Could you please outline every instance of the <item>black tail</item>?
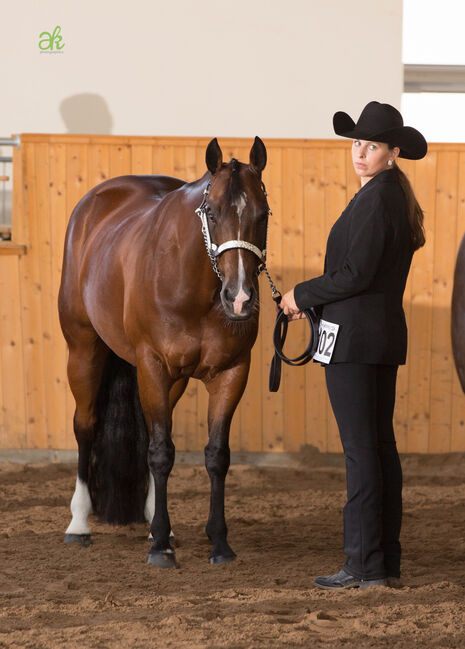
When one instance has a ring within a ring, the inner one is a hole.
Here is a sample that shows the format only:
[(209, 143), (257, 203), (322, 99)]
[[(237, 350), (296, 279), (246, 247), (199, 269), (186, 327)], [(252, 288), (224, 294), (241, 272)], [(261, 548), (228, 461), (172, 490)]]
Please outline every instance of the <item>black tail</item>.
[(126, 524), (145, 521), (144, 509), (148, 488), (149, 471), (147, 462), (148, 434), (139, 398), (135, 368), (110, 351), (98, 396), (96, 433), (91, 453), (89, 471), (89, 488), (94, 512), (105, 522), (116, 524)]

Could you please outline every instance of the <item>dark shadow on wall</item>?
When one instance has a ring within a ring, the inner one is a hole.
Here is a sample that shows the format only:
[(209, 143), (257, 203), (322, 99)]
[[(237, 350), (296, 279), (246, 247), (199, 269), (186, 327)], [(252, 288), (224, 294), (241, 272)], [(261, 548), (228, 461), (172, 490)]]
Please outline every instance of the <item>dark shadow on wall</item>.
[(111, 113), (105, 100), (99, 95), (91, 93), (83, 93), (68, 97), (61, 102), (60, 107), (60, 113), (65, 123), (68, 133), (112, 134), (113, 124), (113, 118)]

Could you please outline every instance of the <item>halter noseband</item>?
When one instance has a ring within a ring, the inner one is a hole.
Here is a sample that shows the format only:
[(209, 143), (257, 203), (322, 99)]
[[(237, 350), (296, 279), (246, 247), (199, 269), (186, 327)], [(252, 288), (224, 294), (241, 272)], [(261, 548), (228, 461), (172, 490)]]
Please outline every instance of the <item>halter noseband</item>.
[[(250, 251), (256, 255), (261, 263), (258, 269), (258, 274), (265, 268), (266, 258), (266, 247), (262, 251), (252, 243), (239, 239), (229, 240), (218, 245), (212, 241), (208, 221), (207, 213), (206, 209), (207, 205), (207, 198), (212, 184), (210, 179), (203, 193), (203, 199), (201, 204), (195, 211), (201, 221), (202, 227), (202, 231), (208, 256), (209, 256), (213, 269), (222, 282), (223, 278), (217, 264), (217, 258), (224, 252), (231, 249), (245, 249)], [(260, 183), (266, 199), (267, 195), (264, 184)], [(272, 214), (267, 202), (268, 215)]]

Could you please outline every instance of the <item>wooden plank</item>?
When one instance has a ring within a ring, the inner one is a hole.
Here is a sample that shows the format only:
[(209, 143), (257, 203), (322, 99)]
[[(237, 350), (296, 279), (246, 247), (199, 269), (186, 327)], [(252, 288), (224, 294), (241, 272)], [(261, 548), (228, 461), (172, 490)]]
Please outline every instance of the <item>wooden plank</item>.
[(24, 245), (26, 241), (24, 237), (25, 224), (24, 205), (24, 179), (23, 175), (25, 163), (24, 156), (25, 148), (13, 148), (13, 170), (12, 211), (12, 216), (11, 235), (14, 242), (20, 245)]
[(433, 291), (434, 317), (432, 327), (431, 394), (431, 421), (429, 451), (434, 453), (451, 451), (452, 384), (453, 375), (450, 336), (450, 307), (455, 257), (451, 250), (451, 239), (454, 246), (457, 238), (456, 233), (457, 196), (459, 154), (455, 152), (438, 153), (436, 210)]
[(72, 400), (69, 388), (66, 369), (67, 363), (67, 346), (60, 327), (58, 313), (58, 295), (61, 278), (65, 233), (69, 216), (66, 203), (66, 144), (49, 144), (49, 165), (50, 169), (49, 190), (49, 207), (50, 219), (52, 291), (51, 304), (51, 338), (53, 345), (49, 380), (51, 384), (51, 402), (48, 406), (49, 410), (53, 410), (54, 441), (54, 449), (68, 449), (74, 447), (74, 436), (71, 419), (67, 417), (66, 402)]
[[(454, 366), (452, 372), (452, 406), (451, 429), (451, 440), (450, 451), (455, 452), (463, 451), (465, 448), (465, 396), (463, 392)], [(456, 236), (454, 262), (457, 256), (458, 249), (465, 232), (465, 151), (461, 151), (459, 157), (458, 192)]]
[(418, 200), (424, 212), (426, 244), (414, 254), (410, 275), (411, 285), (409, 324), (409, 347), (410, 351), (407, 392), (407, 415), (402, 413), (403, 420), (408, 422), (408, 440), (402, 439), (402, 449), (423, 452), (427, 452), (430, 427), (430, 381), (433, 305), (432, 290), (434, 250), (434, 218), (436, 194), (435, 190), (436, 180), (437, 154), (432, 152), (422, 160), (411, 163), (415, 170), (415, 181), (412, 185)]
[(122, 175), (131, 174), (131, 146), (128, 144), (113, 144), (109, 146), (109, 159), (110, 177), (117, 177)]
[(131, 173), (137, 175), (153, 174), (153, 159), (152, 161), (153, 153), (151, 145), (142, 145), (137, 144), (132, 146), (131, 151)]
[[(1, 260), (2, 271), (0, 279), (2, 299), (0, 306), (0, 322), (1, 366), (0, 370), (2, 403), (2, 448), (28, 448), (27, 429), (26, 388), (24, 369), (24, 352), (22, 322), (22, 274), (20, 270), (21, 257), (9, 257)], [(26, 243), (28, 231), (24, 205), (25, 181), (24, 175), (26, 164), (24, 147), (13, 149), (13, 161), (12, 234), (16, 237), (18, 242)]]
[[(346, 174), (346, 156), (345, 151), (335, 147), (335, 149), (325, 150), (323, 160), (323, 176), (325, 192), (325, 217), (327, 234), (346, 206), (347, 193)], [(329, 452), (341, 452), (341, 447), (338, 428), (328, 399), (326, 404), (327, 418), (327, 446), (326, 450)]]
[[(271, 291), (266, 277), (262, 274), (260, 282), (261, 321), (259, 339), (256, 344), (260, 344), (262, 352), (262, 368), (261, 381), (263, 393), (262, 402), (262, 451), (269, 452), (282, 452), (284, 448), (284, 395), (283, 386), (275, 393), (270, 393), (268, 387), (270, 363), (274, 353), (272, 338), (276, 314), (275, 303), (270, 299)], [(269, 218), (268, 228), (267, 255), (267, 266), (272, 278), (279, 290), (283, 290), (282, 282), (283, 272), (282, 245), (282, 153), (281, 148), (268, 148), (268, 161), (263, 178), (268, 194), (268, 199), (272, 214)]]
[(161, 175), (175, 176), (174, 169), (174, 148), (170, 145), (154, 145), (152, 148), (152, 165), (153, 173)]
[(0, 260), (0, 359), (1, 363), (0, 372), (0, 448), (27, 448), (26, 423), (26, 408), (25, 397), (26, 391), (23, 360), (23, 341), (22, 343), (19, 262), (18, 257), (6, 257)]
[(40, 232), (42, 224), (38, 222), (37, 181), (41, 176), (37, 174), (35, 154), (36, 145), (24, 145), (22, 156), (23, 164), (23, 217), (18, 225), (19, 240), (28, 246), (28, 254), (20, 257), (21, 305), (22, 309), (21, 324), (23, 348), (26, 401), (26, 443), (28, 448), (47, 448), (46, 396), (44, 383), (45, 371), (44, 372), (42, 309), (42, 291), (40, 265)]
[(92, 188), (106, 180), (110, 177), (110, 146), (102, 144), (90, 144), (87, 151), (88, 159), (88, 178), (89, 188)]
[(55, 307), (53, 300), (51, 236), (51, 224), (49, 198), (50, 183), (49, 168), (49, 144), (40, 144), (35, 147), (36, 191), (35, 216), (39, 225), (36, 234), (39, 276), (40, 280), (41, 329), (38, 333), (37, 344), (41, 345), (43, 360), (43, 375), (37, 374), (36, 379), (44, 385), (45, 411), (45, 418), (42, 423), (41, 440), (46, 440), (46, 448), (57, 448), (58, 439), (56, 435), (59, 429), (59, 425), (56, 418), (57, 412), (54, 401), (55, 394), (52, 381), (53, 373), (54, 344), (53, 339), (53, 318)]
[[(303, 267), (304, 251), (303, 151), (286, 148), (282, 150), (283, 178), (282, 199), (283, 211), (282, 242), (283, 274), (283, 290), (288, 291), (304, 279)], [(305, 410), (306, 389), (305, 384), (305, 369), (301, 367), (290, 367), (286, 365), (283, 372), (284, 412), (285, 429), (284, 434), (284, 449), (288, 452), (298, 452), (306, 439), (305, 427), (306, 423)], [(288, 334), (289, 343), (286, 348), (287, 355), (292, 357), (299, 353), (306, 347), (306, 323), (302, 320), (290, 323)]]
[(184, 175), (180, 177), (184, 179), (188, 182), (192, 182), (196, 180), (199, 176), (197, 174), (197, 152), (195, 146), (184, 146), (185, 165), (183, 171)]
[(173, 168), (171, 174), (175, 177), (191, 182), (196, 179), (196, 152), (194, 147), (177, 146), (173, 148), (173, 155), (172, 160)]
[(0, 256), (18, 256), (23, 255), (27, 253), (27, 248), (25, 245), (19, 244), (9, 241), (0, 241)]
[[(325, 188), (322, 176), (323, 162), (323, 151), (304, 150), (304, 210), (305, 214), (304, 229), (304, 275), (306, 280), (321, 275), (324, 270), (324, 261), (328, 231), (326, 223), (325, 202)], [(325, 383), (324, 370), (319, 363), (311, 362), (305, 366), (306, 398), (306, 444), (316, 447), (324, 453), (327, 449), (327, 409), (328, 403)]]

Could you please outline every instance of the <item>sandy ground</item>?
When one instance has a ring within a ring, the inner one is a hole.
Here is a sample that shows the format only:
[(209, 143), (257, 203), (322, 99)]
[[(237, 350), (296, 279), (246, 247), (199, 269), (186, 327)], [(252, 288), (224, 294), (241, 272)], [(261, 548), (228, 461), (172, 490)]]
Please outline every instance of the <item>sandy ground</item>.
[(227, 483), (227, 507), (230, 543), (238, 554), (236, 562), (220, 566), (208, 565), (209, 545), (204, 533), (209, 497), (209, 482), (203, 467), (181, 465), (174, 468), (169, 484), (171, 521), (180, 545), (177, 551), (179, 570), (161, 570), (145, 563), (149, 546), (146, 526), (112, 527), (91, 520), (94, 543), (89, 549), (63, 544), (63, 533), (69, 521), (69, 504), (75, 481), (75, 466), (66, 464), (30, 465), (0, 463), (0, 647), (17, 648), (184, 648), (272, 649), (282, 647), (459, 648), (465, 647), (465, 455), (404, 458), (405, 490), (403, 588), (379, 588), (365, 591), (325, 592), (312, 587), (317, 574), (330, 574), (342, 566), (342, 511), (346, 476), (340, 463), (304, 455), (302, 464), (294, 468), (232, 466)]

